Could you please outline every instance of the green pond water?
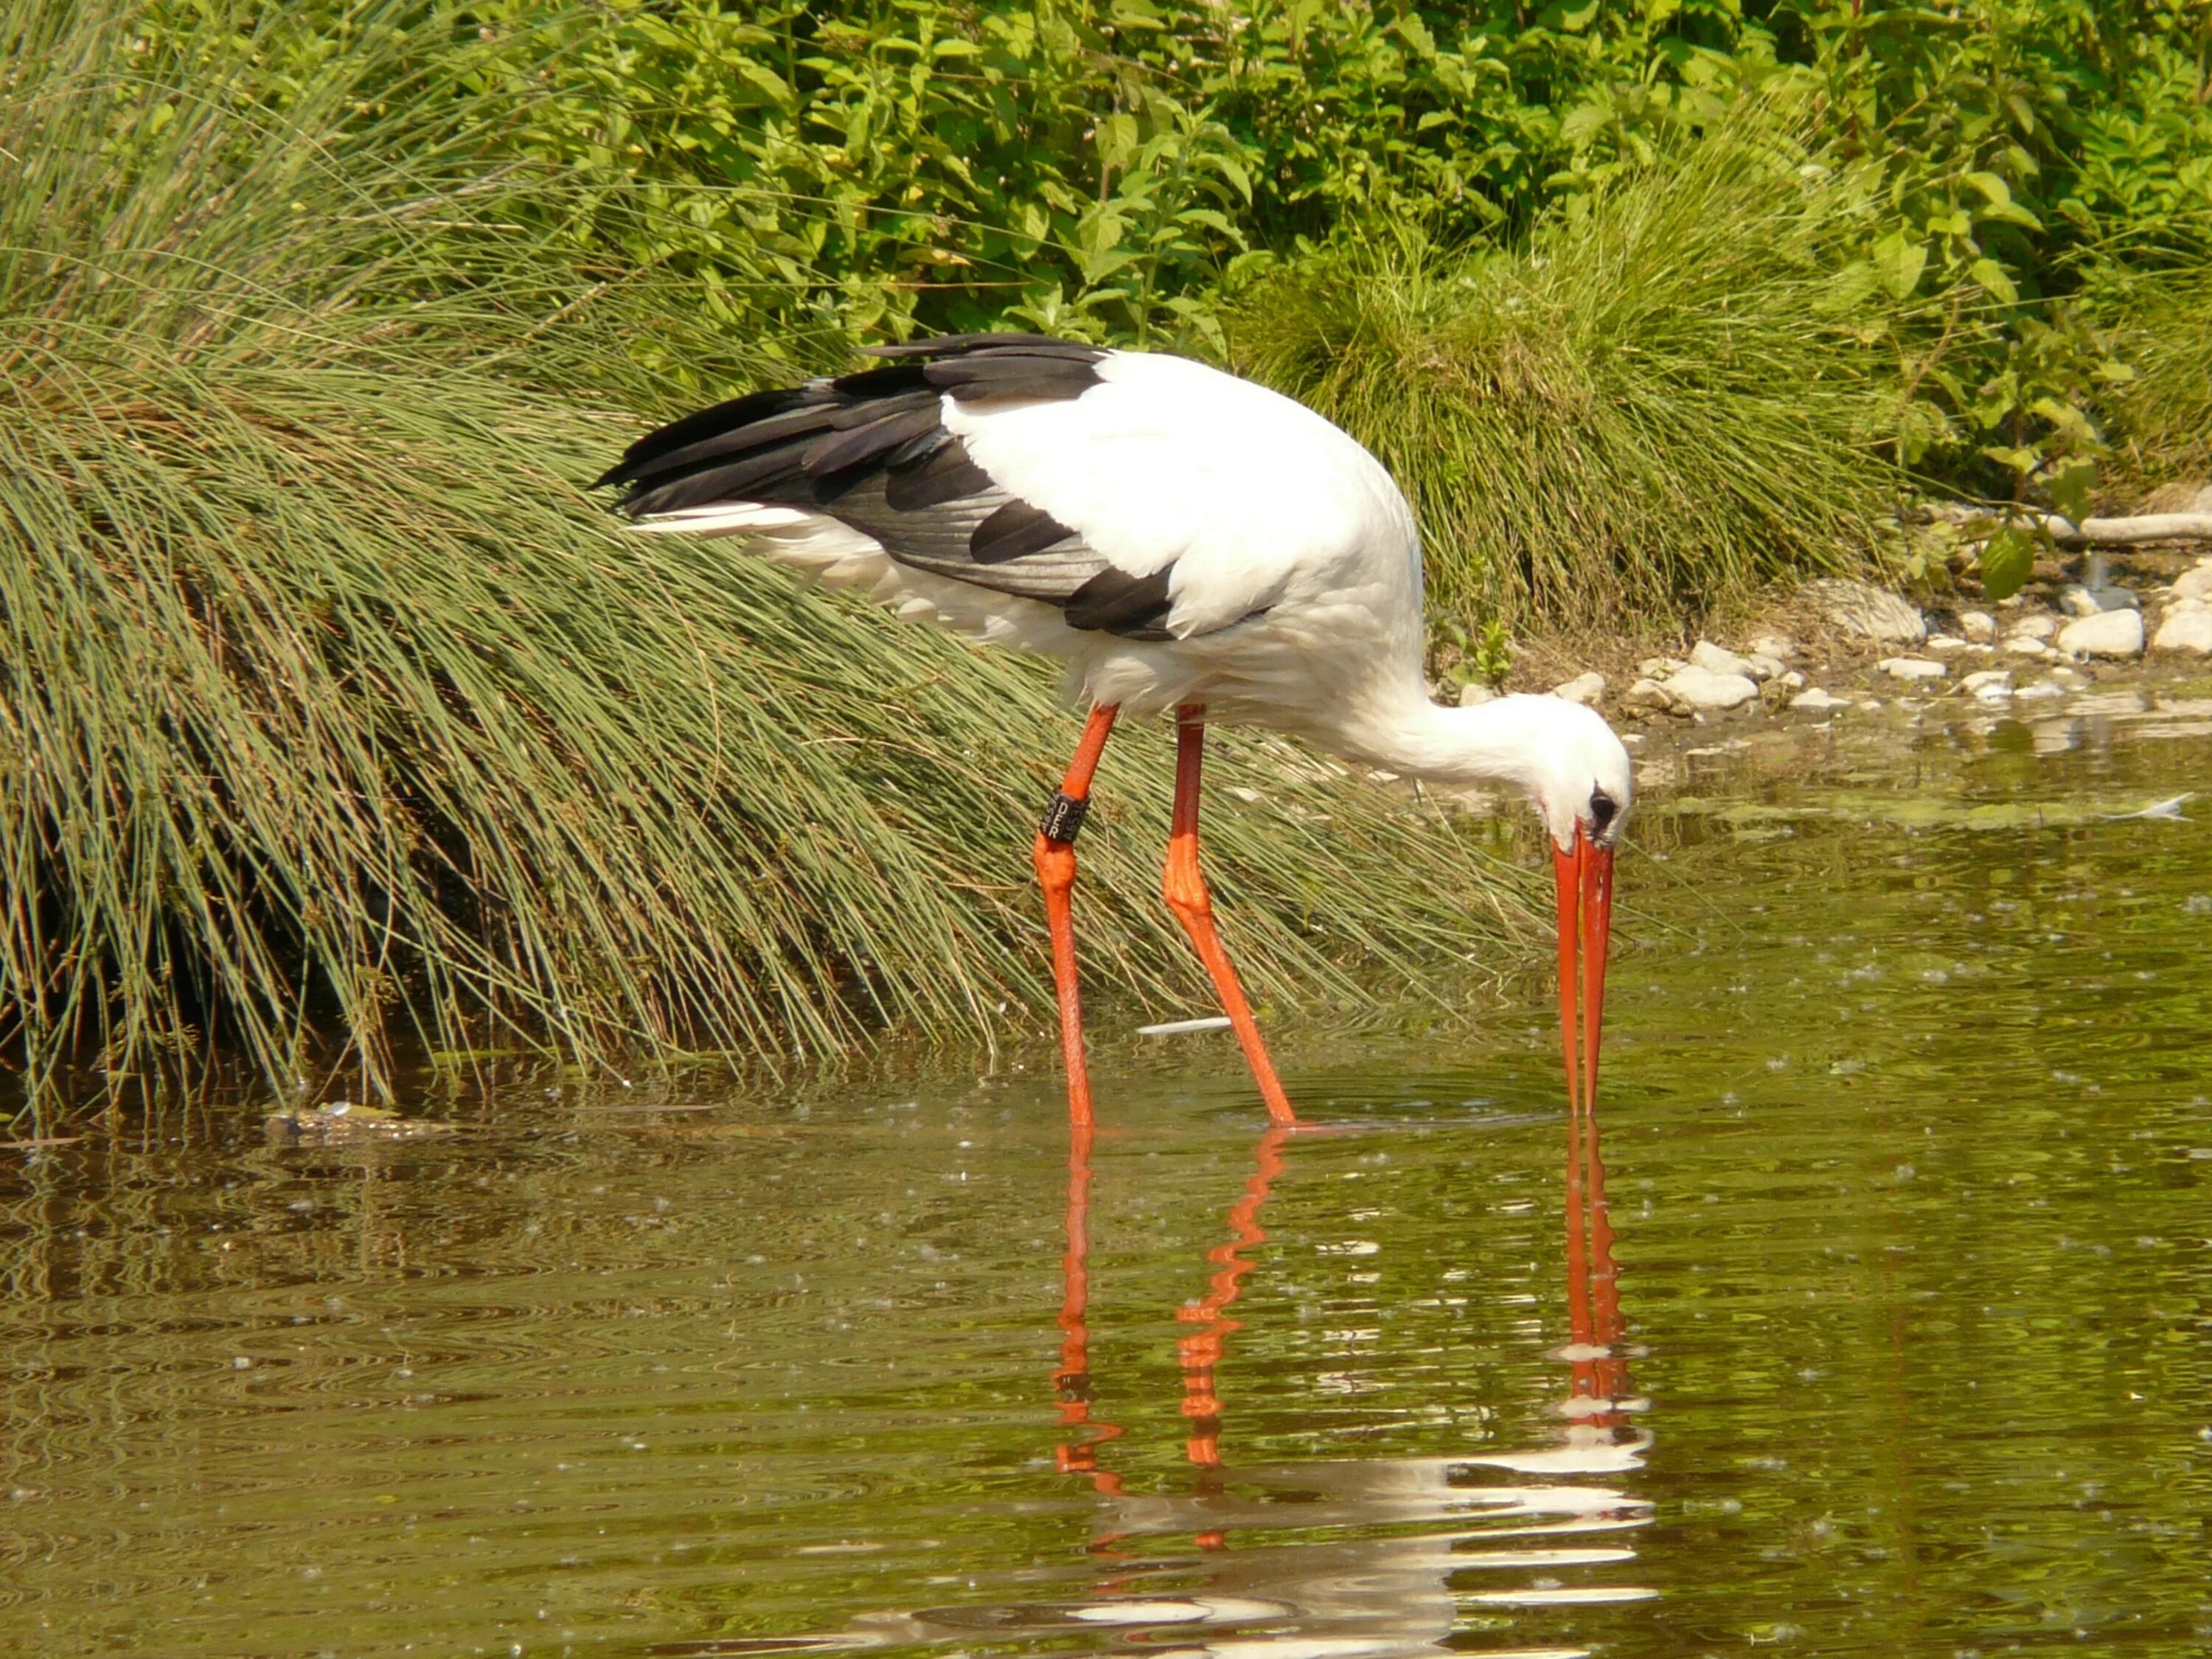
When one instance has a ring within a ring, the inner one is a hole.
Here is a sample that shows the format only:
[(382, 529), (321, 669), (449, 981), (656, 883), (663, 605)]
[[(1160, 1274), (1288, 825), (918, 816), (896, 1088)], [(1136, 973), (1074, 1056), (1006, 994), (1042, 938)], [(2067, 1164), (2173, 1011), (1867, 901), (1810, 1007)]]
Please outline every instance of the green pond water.
[(1628, 934), (1613, 974), (1601, 1127), (1611, 1240), (1569, 1242), (1567, 1121), (1546, 975), (1473, 1034), (1275, 1023), (1291, 1095), (1328, 1133), (1273, 1138), (1223, 1036), (1141, 1041), (1101, 1025), (1099, 1134), (1075, 1168), (1050, 1066), (691, 1097), (533, 1082), (444, 1110), (466, 1129), (400, 1146), (271, 1147), (251, 1114), (193, 1113), (155, 1137), (0, 1152), (0, 1651), (31, 1654), (1133, 1654), (1176, 1659), (1347, 1659), (1395, 1654), (2200, 1654), (2212, 1650), (2212, 798), (2166, 817), (2115, 817), (2212, 781), (2212, 709), (2110, 709), (1836, 746), (1815, 736), (1668, 762), (1620, 871)]

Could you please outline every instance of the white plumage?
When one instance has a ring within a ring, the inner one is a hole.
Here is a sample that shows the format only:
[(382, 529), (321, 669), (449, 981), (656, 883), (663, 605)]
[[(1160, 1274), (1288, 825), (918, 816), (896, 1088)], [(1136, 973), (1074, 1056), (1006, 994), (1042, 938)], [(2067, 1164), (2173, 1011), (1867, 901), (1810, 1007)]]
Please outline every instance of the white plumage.
[(1071, 702), (1091, 707), (1091, 726), (1036, 842), (1054, 936), (1073, 1110), (1088, 1121), (1066, 896), (1073, 881), (1073, 843), (1099, 751), (1116, 715), (1180, 711), (1177, 812), (1166, 891), (1215, 981), (1274, 1116), (1294, 1121), (1217, 938), (1196, 856), (1197, 793), (1202, 725), (1208, 720), (1266, 725), (1400, 774), (1452, 782), (1506, 781), (1527, 792), (1560, 852), (1563, 1013), (1574, 1075), (1570, 914), (1582, 915), (1595, 1034), (1613, 852), (1632, 796), (1626, 750), (1595, 712), (1559, 699), (1512, 696), (1470, 708), (1437, 707), (1425, 689), (1420, 548), (1411, 510), (1384, 469), (1352, 438), (1290, 398), (1188, 360), (1024, 336), (955, 336), (877, 349), (887, 366), (719, 404), (642, 438), (600, 482), (627, 486), (621, 507), (642, 531), (735, 537), (746, 550), (868, 594), (899, 613), (1060, 659)]
[(1563, 846), (1597, 791), (1613, 804), (1594, 829), (1605, 833), (1630, 804), (1626, 752), (1594, 713), (1554, 699), (1503, 698), (1474, 710), (1435, 708), (1424, 687), (1420, 553), (1412, 513), (1385, 469), (1347, 434), (1293, 400), (1185, 358), (1115, 350), (1097, 356), (1095, 383), (1071, 398), (940, 398), (942, 427), (1005, 494), (1042, 510), (1115, 570), (1135, 578), (1169, 571), (1165, 641), (1069, 627), (1060, 605), (903, 563), (879, 539), (824, 509), (744, 500), (638, 514), (639, 529), (741, 537), (747, 550), (806, 571), (830, 585), (861, 590), (908, 619), (928, 620), (1066, 661), (1070, 700), (1146, 716), (1179, 704), (1204, 702), (1212, 719), (1289, 730), (1358, 760), (1443, 781), (1510, 781), (1529, 792)]

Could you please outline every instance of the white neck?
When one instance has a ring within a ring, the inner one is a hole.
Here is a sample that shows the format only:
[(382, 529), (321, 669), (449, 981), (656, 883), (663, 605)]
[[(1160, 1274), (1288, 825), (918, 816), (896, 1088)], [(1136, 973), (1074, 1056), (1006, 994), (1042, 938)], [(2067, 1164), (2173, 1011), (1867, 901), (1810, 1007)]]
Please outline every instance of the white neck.
[(1547, 750), (1548, 732), (1566, 705), (1552, 697), (1510, 696), (1468, 708), (1438, 706), (1417, 687), (1407, 688), (1351, 720), (1333, 733), (1334, 744), (1354, 757), (1400, 774), (1442, 783), (1509, 782), (1533, 793)]

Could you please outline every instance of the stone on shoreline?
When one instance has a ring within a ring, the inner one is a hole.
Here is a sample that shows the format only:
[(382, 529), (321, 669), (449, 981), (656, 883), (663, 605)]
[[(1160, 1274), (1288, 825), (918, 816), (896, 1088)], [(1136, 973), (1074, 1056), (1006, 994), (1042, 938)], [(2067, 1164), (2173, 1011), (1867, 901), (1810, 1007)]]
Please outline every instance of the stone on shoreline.
[(1960, 682), (1961, 689), (1986, 704), (2008, 701), (2012, 695), (2010, 671), (1999, 669), (1979, 671), (1966, 675)]
[(1471, 683), (1461, 687), (1458, 697), (1458, 705), (1463, 708), (1478, 706), (1494, 699), (1497, 694), (1488, 687), (1479, 683)]
[(1692, 649), (1689, 660), (1692, 666), (1718, 675), (1733, 675), (1756, 679), (1763, 677), (1754, 674), (1748, 661), (1734, 652), (1705, 640), (1700, 640)]
[(2200, 654), (2212, 653), (2212, 609), (2198, 604), (2178, 605), (2166, 612), (2153, 641), (2152, 648), (2161, 651), (2191, 651)]
[(2003, 649), (2007, 653), (2034, 659), (2048, 659), (2055, 654), (2051, 647), (2043, 641), (2031, 636), (2015, 635), (2004, 642)]
[(1960, 613), (1957, 619), (1960, 634), (1971, 643), (1988, 644), (1994, 641), (1996, 635), (1996, 620), (1985, 611), (1968, 611)]
[(1593, 671), (1585, 672), (1553, 688), (1551, 695), (1560, 699), (1585, 706), (1594, 706), (1603, 695), (1607, 684), (1602, 675)]
[(2144, 629), (2141, 612), (2130, 609), (2100, 611), (2070, 622), (2059, 630), (2056, 642), (2058, 649), (2069, 655), (2112, 658), (2134, 658), (2144, 651)]
[(1753, 657), (1763, 656), (1776, 659), (1786, 665), (1797, 653), (1797, 645), (1790, 636), (1778, 634), (1765, 634), (1749, 641), (1748, 650)]
[(1827, 621), (1844, 630), (1883, 644), (1918, 644), (1926, 638), (1927, 628), (1920, 612), (1901, 598), (1858, 581), (1839, 579), (1820, 579), (1807, 584), (1807, 590), (1820, 605)]
[(1698, 710), (1724, 710), (1737, 708), (1758, 696), (1758, 685), (1747, 675), (1719, 673), (1692, 665), (1674, 674), (1665, 684), (1665, 690), (1674, 704)]
[(2179, 576), (2172, 585), (2172, 592), (2176, 599), (2212, 599), (2212, 558), (2204, 558)]
[(1910, 681), (1932, 680), (1945, 678), (1949, 671), (1942, 664), (1926, 659), (1906, 657), (1892, 657), (1881, 659), (1877, 665), (1882, 671), (1897, 678)]
[(1671, 709), (1674, 702), (1664, 684), (1649, 677), (1638, 678), (1623, 694), (1622, 702), (1624, 708), (1632, 714), (1665, 714)]
[(1669, 657), (1656, 657), (1644, 659), (1638, 664), (1638, 672), (1640, 678), (1654, 680), (1662, 680), (1688, 666), (1687, 663), (1680, 659)]
[(1850, 707), (1850, 699), (1835, 696), (1820, 687), (1814, 687), (1793, 696), (1788, 704), (1791, 709), (1803, 712), (1823, 713)]
[(2008, 634), (2008, 641), (2027, 638), (2046, 642), (2056, 632), (2059, 625), (2058, 619), (2046, 613), (2029, 611), (2016, 620)]

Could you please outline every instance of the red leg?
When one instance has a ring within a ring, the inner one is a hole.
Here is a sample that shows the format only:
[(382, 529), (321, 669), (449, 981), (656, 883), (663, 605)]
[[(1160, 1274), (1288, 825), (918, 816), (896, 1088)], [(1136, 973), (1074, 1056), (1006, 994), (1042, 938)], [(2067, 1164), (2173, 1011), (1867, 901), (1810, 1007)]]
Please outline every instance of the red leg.
[(1042, 889), (1051, 944), (1072, 1124), (1085, 1127), (1093, 1121), (1085, 1051), (1077, 959), (1073, 928), (1072, 896), (1077, 870), (1073, 843), (1088, 799), (1091, 781), (1116, 714), (1115, 706), (1094, 707), (1062, 784), (1033, 843), (1033, 860)]
[(1182, 924), (1211, 977), (1224, 1011), (1231, 1019), (1272, 1121), (1291, 1126), (1298, 1121), (1279, 1082), (1233, 967), (1214, 930), (1209, 892), (1200, 869), (1198, 823), (1204, 723), (1202, 705), (1186, 705), (1177, 709), (1178, 755), (1176, 800), (1164, 884), (1165, 900)]

